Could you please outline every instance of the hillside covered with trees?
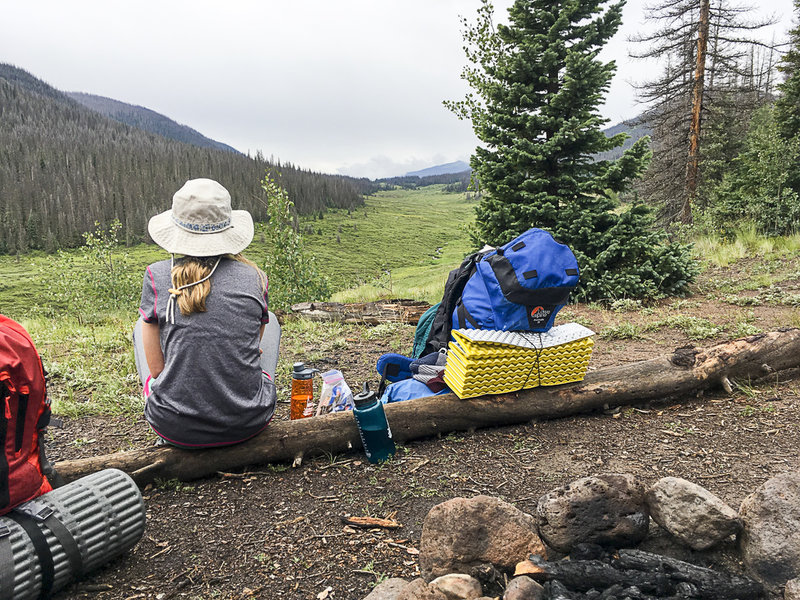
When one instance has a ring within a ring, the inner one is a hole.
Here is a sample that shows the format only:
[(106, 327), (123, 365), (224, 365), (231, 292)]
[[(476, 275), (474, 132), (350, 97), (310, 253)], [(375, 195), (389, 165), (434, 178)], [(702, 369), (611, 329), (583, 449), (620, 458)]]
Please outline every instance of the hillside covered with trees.
[(21, 69), (0, 63), (0, 253), (16, 253), (36, 249), (52, 250), (82, 244), (82, 233), (94, 231), (96, 221), (105, 226), (117, 218), (122, 224), (121, 237), (129, 244), (147, 240), (146, 226), (150, 216), (169, 208), (173, 192), (189, 178), (210, 177), (224, 183), (231, 193), (235, 208), (250, 210), (256, 220), (264, 221), (267, 214), (264, 193), (260, 185), (266, 171), (272, 172), (291, 197), (298, 214), (320, 213), (329, 208), (353, 208), (363, 204), (364, 182), (346, 177), (320, 174), (300, 169), (290, 164), (270, 161), (259, 155), (253, 158), (228, 151), (202, 148), (156, 135), (111, 119), (84, 106)]
[(235, 148), (207, 137), (195, 130), (185, 125), (180, 124), (157, 112), (142, 106), (133, 105), (106, 97), (79, 92), (67, 92), (66, 95), (81, 104), (114, 120), (139, 129), (175, 140), (201, 147), (237, 152)]

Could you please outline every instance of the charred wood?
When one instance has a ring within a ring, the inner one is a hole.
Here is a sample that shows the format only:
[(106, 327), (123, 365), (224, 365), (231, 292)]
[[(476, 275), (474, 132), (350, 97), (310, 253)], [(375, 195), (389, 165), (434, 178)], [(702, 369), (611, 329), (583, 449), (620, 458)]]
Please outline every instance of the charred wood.
[[(530, 577), (549, 584), (548, 588), (554, 595), (550, 598), (589, 598), (603, 600), (614, 598), (630, 598), (634, 600), (648, 600), (652, 598), (692, 598), (707, 600), (759, 599), (765, 592), (760, 584), (746, 577), (731, 575), (678, 560), (638, 550), (620, 550), (618, 555), (611, 558), (609, 562), (602, 560), (565, 560), (549, 562), (534, 554), (529, 560), (538, 567), (539, 573), (527, 573)], [(566, 588), (567, 596), (558, 584)]]
[(620, 568), (668, 574), (671, 580), (678, 582), (684, 582), (695, 587), (700, 598), (724, 599), (729, 598), (758, 598), (764, 593), (763, 586), (759, 583), (749, 578), (724, 574), (718, 571), (660, 555), (632, 549), (627, 549), (619, 551), (619, 557), (614, 561)]

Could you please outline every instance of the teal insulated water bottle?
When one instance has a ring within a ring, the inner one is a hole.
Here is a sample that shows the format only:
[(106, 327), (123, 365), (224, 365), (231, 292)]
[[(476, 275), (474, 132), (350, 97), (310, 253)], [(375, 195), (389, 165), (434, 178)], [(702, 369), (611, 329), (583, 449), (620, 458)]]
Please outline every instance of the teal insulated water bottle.
[(365, 383), (363, 391), (353, 397), (354, 407), (353, 411), (367, 458), (372, 463), (377, 463), (389, 459), (396, 451), (391, 432), (384, 410), (383, 405), (379, 400), (375, 392), (369, 390), (368, 384)]

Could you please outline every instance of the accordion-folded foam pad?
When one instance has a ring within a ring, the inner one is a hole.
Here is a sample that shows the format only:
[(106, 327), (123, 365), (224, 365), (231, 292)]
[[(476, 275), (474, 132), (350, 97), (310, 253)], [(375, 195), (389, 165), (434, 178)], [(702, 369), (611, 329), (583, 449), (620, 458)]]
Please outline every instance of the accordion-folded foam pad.
[(592, 350), (594, 332), (576, 323), (570, 323), (551, 328), (548, 332), (540, 333), (463, 329), (453, 330), (443, 381), (462, 399), (487, 394), (505, 393), (542, 386), (548, 386), (581, 381), (585, 376)]

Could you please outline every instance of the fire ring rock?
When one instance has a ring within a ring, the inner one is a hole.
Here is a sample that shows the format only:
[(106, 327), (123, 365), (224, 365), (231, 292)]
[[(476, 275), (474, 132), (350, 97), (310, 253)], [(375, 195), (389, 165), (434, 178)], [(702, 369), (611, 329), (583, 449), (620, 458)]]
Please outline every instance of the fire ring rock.
[(784, 600), (800, 600), (800, 579), (792, 579), (787, 582), (784, 591)]
[(649, 525), (649, 513), (645, 500), (645, 486), (631, 474), (602, 474), (596, 476), (579, 479), (565, 486), (553, 490), (540, 498), (537, 507), (537, 514), (539, 521), (539, 534), (546, 544), (561, 552), (568, 553), (578, 543), (586, 542), (619, 548), (634, 545), (646, 537)]
[(739, 540), (742, 558), (746, 568), (753, 577), (772, 588), (781, 587), (789, 580), (800, 576), (800, 472), (788, 472), (770, 479), (743, 500), (738, 513), (744, 525)]
[(534, 517), (499, 499), (483, 495), (470, 498), (454, 498), (433, 507), (424, 520), (420, 543), (420, 567), (422, 576), (428, 581), (440, 576), (452, 573), (474, 574), (475, 569), (489, 564), (500, 570), (512, 572), (516, 564), (532, 553), (546, 554), (545, 548), (536, 532), (536, 523)]
[(436, 588), (428, 585), (423, 579), (419, 578), (411, 581), (409, 584), (402, 588), (397, 596), (397, 600), (448, 600), (447, 596)]
[(740, 522), (736, 511), (703, 487), (683, 479), (672, 477), (665, 477), (656, 482), (647, 493), (646, 498), (650, 513), (653, 520), (683, 543), (695, 550), (707, 550), (740, 530)]
[(476, 600), (483, 596), (483, 592), (482, 587), (479, 581), (469, 575), (458, 573), (453, 573), (436, 578), (430, 582), (429, 586), (438, 590), (446, 596), (448, 600)]

